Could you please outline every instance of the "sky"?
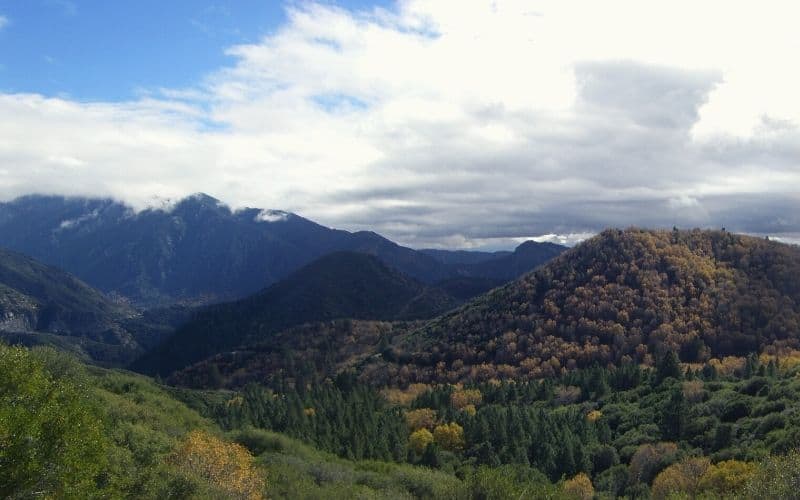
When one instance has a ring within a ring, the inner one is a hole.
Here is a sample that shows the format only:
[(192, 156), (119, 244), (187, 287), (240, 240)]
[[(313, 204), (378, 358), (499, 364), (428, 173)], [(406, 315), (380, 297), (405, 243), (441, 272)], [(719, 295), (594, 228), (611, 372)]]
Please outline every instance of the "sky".
[(799, 7), (792, 1), (534, 1), (292, 1), (240, 0), (228, 2), (201, 0), (110, 2), (99, 0), (0, 0), (0, 201), (31, 193), (114, 197), (139, 209), (201, 191), (232, 205), (290, 210), (329, 226), (351, 230), (370, 229), (412, 247), (505, 248), (530, 237), (572, 243), (606, 227), (714, 227), (800, 241), (800, 66)]

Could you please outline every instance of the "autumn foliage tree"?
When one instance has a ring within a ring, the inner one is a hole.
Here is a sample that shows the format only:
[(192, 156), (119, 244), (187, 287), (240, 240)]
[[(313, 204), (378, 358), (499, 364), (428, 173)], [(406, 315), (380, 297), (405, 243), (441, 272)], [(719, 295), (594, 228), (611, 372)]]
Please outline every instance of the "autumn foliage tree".
[(579, 473), (579, 474), (563, 483), (563, 490), (568, 498), (580, 500), (591, 500), (594, 496), (595, 490), (589, 477), (584, 473)]
[(672, 495), (681, 494), (689, 495), (689, 497), (695, 497), (700, 489), (700, 481), (710, 466), (710, 462), (708, 458), (689, 458), (677, 463), (671, 465), (658, 474), (653, 481), (652, 490), (652, 494), (653, 498), (659, 500), (668, 498)]
[(433, 434), (427, 428), (421, 428), (412, 433), (409, 438), (409, 446), (417, 455), (421, 455), (434, 440)]
[(464, 430), (462, 426), (454, 422), (450, 422), (452, 423), (439, 425), (435, 428), (433, 433), (434, 441), (443, 449), (451, 451), (458, 451), (464, 448), (465, 443)]
[(204, 431), (197, 430), (189, 433), (170, 458), (171, 463), (190, 476), (195, 476), (208, 482), (232, 498), (252, 500), (259, 500), (263, 498), (263, 491), (265, 487), (265, 480), (262, 472), (255, 467), (252, 455), (241, 445), (226, 442)]

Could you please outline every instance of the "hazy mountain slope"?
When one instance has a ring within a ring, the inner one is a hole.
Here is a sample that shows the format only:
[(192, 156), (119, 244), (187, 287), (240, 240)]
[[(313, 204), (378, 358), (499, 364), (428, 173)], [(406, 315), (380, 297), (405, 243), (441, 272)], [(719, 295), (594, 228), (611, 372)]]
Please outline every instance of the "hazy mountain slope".
[(165, 342), (134, 364), (134, 368), (144, 372), (166, 374), (220, 352), (234, 348), (248, 341), (263, 341), (272, 334), (291, 326), (309, 322), (344, 318), (386, 320), (431, 317), (455, 306), (459, 302), (439, 290), (429, 288), (415, 280), (389, 268), (374, 256), (352, 252), (337, 252), (321, 258), (294, 273), (284, 280), (255, 295), (239, 301), (209, 307), (203, 310)]
[(490, 252), (480, 251), (458, 250), (426, 249), (421, 249), (420, 252), (424, 253), (436, 259), (445, 264), (452, 265), (471, 265), (507, 256), (513, 252), (507, 251), (500, 251)]
[(249, 209), (233, 212), (217, 200), (205, 195), (195, 195), (179, 202), (169, 210), (146, 210), (137, 214), (122, 204), (109, 200), (31, 196), (0, 204), (0, 244), (71, 272), (105, 292), (115, 292), (143, 303), (153, 304), (164, 300), (179, 299), (208, 301), (247, 295), (281, 279), (314, 259), (336, 250), (351, 250), (374, 254), (397, 269), (424, 281), (433, 282), (449, 276), (450, 271), (433, 258), (393, 243), (371, 232), (351, 233), (330, 229), (290, 213)]
[[(409, 380), (430, 380), (438, 378), (432, 367), (444, 361), (446, 374), (459, 379), (484, 379), (498, 376), (524, 378), (555, 374), (563, 367), (616, 363), (629, 358), (646, 364), (669, 349), (678, 353), (683, 361), (700, 362), (714, 356), (741, 355), (766, 347), (800, 346), (800, 248), (720, 231), (631, 231), (608, 230), (558, 257), (544, 267), (434, 321), (405, 339), (398, 339), (390, 358), (400, 356), (411, 367), (401, 384)], [(398, 365), (373, 369), (372, 377), (388, 379), (397, 375)]]
[(518, 246), (514, 251), (506, 255), (500, 255), (494, 258), (459, 266), (460, 274), (464, 276), (469, 276), (479, 278), (487, 278), (504, 281), (510, 281), (524, 274), (549, 261), (564, 252), (567, 248), (563, 246), (547, 242), (526, 241)]
[(172, 374), (167, 381), (180, 386), (203, 388), (242, 387), (251, 382), (255, 382), (275, 387), (290, 385), (300, 380), (308, 382), (335, 377), (337, 373), (353, 368), (369, 357), (375, 355), (392, 337), (406, 333), (415, 322), (391, 322), (343, 319), (339, 320), (310, 323), (292, 327), (270, 336), (267, 340), (251, 343), (231, 351), (220, 353)]
[(475, 273), (464, 271), (453, 262), (471, 258), (463, 252), (456, 252), (455, 260), (442, 257), (447, 252), (439, 252), (437, 257), (398, 245), (377, 234), (365, 231), (353, 233), (328, 228), (293, 214), (274, 210), (246, 209), (235, 211), (210, 196), (198, 193), (163, 209), (149, 209), (137, 213), (123, 204), (107, 199), (66, 198), (53, 196), (28, 196), (0, 205), (0, 245), (30, 255), (43, 262), (64, 269), (102, 291), (127, 297), (138, 304), (150, 306), (175, 301), (208, 303), (244, 297), (284, 278), (297, 269), (328, 253), (345, 250), (375, 255), (388, 265), (422, 282), (431, 283), (459, 276), (502, 277), (517, 275), (504, 269)]
[(102, 294), (71, 275), (58, 269), (44, 265), (27, 256), (0, 249), (0, 335), (8, 341), (30, 345), (39, 344), (52, 345), (107, 364), (126, 363), (143, 351), (143, 345), (155, 342), (158, 332), (149, 321), (149, 327), (135, 311), (110, 301)]

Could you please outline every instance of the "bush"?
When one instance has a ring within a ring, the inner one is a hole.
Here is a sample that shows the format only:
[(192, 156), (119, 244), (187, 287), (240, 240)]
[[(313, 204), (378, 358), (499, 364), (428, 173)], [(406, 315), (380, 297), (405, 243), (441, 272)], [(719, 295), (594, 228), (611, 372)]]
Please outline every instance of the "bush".
[(200, 478), (231, 497), (256, 500), (262, 499), (265, 483), (262, 473), (255, 467), (252, 455), (241, 445), (226, 442), (206, 432), (197, 430), (190, 432), (171, 456), (169, 461), (188, 476)]

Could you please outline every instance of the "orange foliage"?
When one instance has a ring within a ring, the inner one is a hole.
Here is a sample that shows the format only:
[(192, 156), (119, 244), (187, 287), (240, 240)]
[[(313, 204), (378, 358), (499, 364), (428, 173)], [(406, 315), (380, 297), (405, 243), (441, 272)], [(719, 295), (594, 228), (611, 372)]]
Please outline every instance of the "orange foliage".
[(265, 481), (261, 471), (254, 466), (254, 459), (246, 449), (240, 445), (226, 442), (204, 431), (196, 430), (186, 435), (184, 439), (171, 456), (170, 461), (185, 473), (204, 479), (233, 498), (252, 500), (259, 500), (263, 498), (263, 491), (265, 487)]
[(482, 395), (479, 389), (455, 389), (451, 395), (451, 404), (457, 409), (462, 409), (469, 405), (479, 405), (482, 401)]
[(422, 408), (408, 411), (405, 414), (406, 421), (409, 428), (414, 431), (424, 428), (431, 429), (436, 425), (437, 419), (437, 415), (435, 410), (428, 408)]
[(579, 474), (563, 483), (563, 492), (570, 498), (582, 500), (591, 500), (594, 496), (594, 488), (590, 479), (585, 473), (579, 473)]

